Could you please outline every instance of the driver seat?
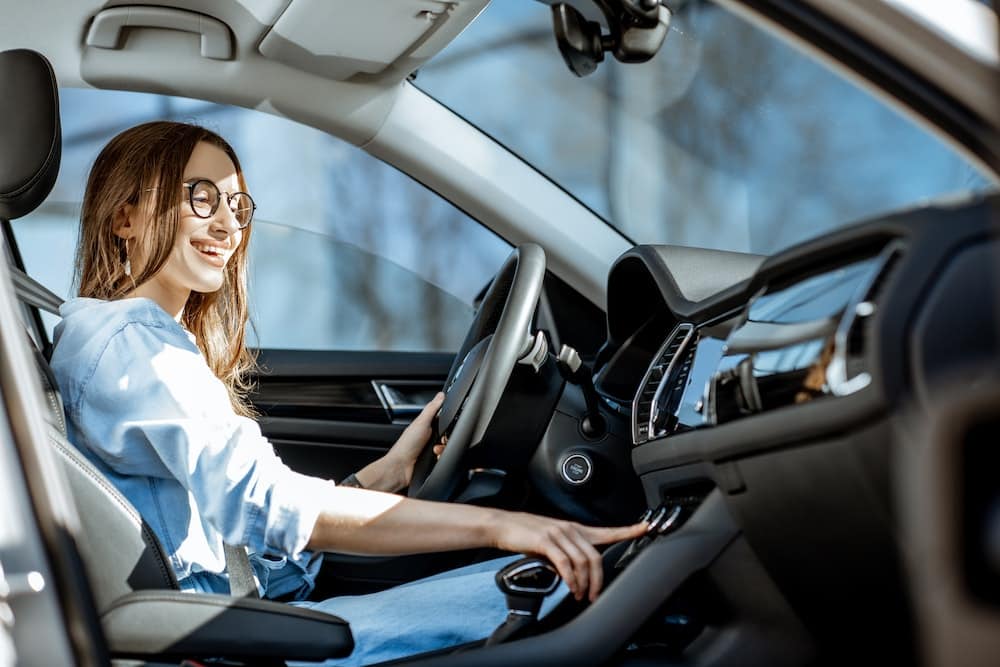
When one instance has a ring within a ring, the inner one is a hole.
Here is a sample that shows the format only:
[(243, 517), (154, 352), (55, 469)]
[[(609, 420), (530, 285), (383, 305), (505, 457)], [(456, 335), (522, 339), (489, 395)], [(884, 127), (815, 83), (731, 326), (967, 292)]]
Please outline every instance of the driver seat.
[[(130, 502), (67, 440), (61, 400), (47, 361), (35, 348), (41, 379), (47, 397), (47, 439), (61, 463), (80, 518), (80, 533), (74, 538), (84, 563), (111, 656), (146, 659), (216, 659), (261, 663), (279, 663), (285, 660), (316, 661), (348, 655), (354, 648), (348, 623), (334, 616), (270, 601), (220, 595), (181, 592), (168, 559), (157, 538)], [(51, 66), (42, 55), (26, 49), (0, 52), (0, 198), (0, 221), (8, 231), (7, 221), (28, 214), (40, 205), (55, 184), (61, 153), (57, 83)], [(12, 269), (21, 302), (35, 307), (56, 298), (17, 269)]]

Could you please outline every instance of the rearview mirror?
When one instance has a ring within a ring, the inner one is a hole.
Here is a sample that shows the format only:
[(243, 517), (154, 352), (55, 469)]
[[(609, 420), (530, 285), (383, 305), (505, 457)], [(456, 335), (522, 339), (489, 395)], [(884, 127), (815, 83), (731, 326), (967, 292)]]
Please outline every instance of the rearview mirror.
[(553, 27), (560, 52), (567, 66), (576, 76), (581, 77), (591, 74), (603, 59), (604, 49), (601, 42), (601, 27), (599, 23), (589, 21), (576, 9), (566, 4), (557, 4), (552, 6), (553, 18)]

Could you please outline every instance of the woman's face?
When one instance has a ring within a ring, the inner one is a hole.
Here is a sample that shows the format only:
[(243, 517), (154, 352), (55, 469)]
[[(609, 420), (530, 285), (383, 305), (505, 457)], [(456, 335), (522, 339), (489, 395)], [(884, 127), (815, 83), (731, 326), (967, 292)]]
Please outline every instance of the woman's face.
[[(152, 298), (172, 314), (179, 314), (191, 292), (213, 292), (221, 288), (224, 278), (224, 268), (242, 241), (242, 233), (227, 203), (226, 194), (241, 191), (235, 166), (223, 150), (211, 144), (201, 142), (195, 147), (183, 173), (183, 183), (188, 184), (203, 179), (213, 182), (222, 194), (220, 203), (215, 213), (209, 218), (202, 218), (196, 215), (189, 202), (187, 187), (178, 188), (177, 200), (180, 204), (180, 222), (170, 255), (162, 269), (152, 278), (134, 291), (134, 295)], [(130, 219), (134, 221), (133, 231), (136, 237), (141, 238), (140, 226), (151, 223), (150, 216), (136, 210)], [(132, 263), (143, 262), (141, 249), (137, 248), (138, 256)]]

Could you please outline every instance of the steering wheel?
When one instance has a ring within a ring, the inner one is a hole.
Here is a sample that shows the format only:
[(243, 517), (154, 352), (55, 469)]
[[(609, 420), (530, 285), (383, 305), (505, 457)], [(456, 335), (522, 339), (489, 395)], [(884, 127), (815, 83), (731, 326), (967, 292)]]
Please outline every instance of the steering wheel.
[(444, 501), (452, 498), (465, 471), (463, 462), (470, 447), (481, 441), (502, 397), (505, 387), (517, 361), (530, 351), (534, 341), (530, 334), (530, 325), (537, 306), (545, 272), (544, 250), (536, 244), (524, 244), (515, 248), (502, 265), (487, 292), (450, 370), (445, 385), (446, 397), (437, 417), (437, 432), (448, 437), (447, 445), (437, 461), (431, 447), (426, 447), (417, 460), (407, 495), (422, 499)]

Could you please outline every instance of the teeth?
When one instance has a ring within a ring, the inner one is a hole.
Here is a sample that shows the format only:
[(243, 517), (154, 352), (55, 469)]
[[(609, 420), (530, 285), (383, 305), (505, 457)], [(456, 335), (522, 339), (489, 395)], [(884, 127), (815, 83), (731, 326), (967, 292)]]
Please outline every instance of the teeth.
[(218, 255), (220, 256), (224, 254), (222, 249), (216, 246), (209, 245), (205, 244), (193, 244), (194, 247), (201, 252), (214, 255)]

